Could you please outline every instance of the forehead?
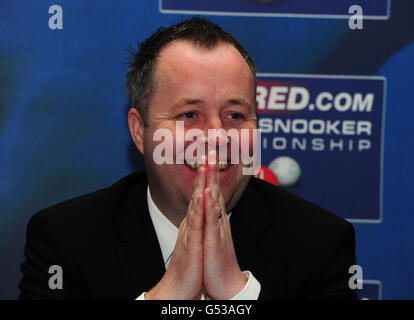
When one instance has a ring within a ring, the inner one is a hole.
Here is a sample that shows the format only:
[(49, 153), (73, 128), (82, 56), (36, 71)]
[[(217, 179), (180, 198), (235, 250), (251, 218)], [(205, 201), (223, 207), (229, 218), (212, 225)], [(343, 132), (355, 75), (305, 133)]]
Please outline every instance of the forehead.
[(193, 42), (181, 40), (175, 40), (162, 49), (157, 60), (154, 70), (153, 77), (155, 88), (153, 96), (155, 99), (161, 95), (167, 102), (176, 98), (186, 98), (209, 99), (214, 96), (216, 99), (223, 98), (230, 95), (241, 96), (247, 100), (255, 99), (254, 77), (248, 64), (235, 47), (230, 44), (224, 43), (219, 43), (213, 48), (207, 48), (194, 44)]
[(162, 66), (165, 62), (170, 63), (172, 58), (175, 62), (184, 61), (194, 61), (200, 59), (207, 61), (212, 60), (218, 55), (224, 57), (224, 55), (229, 56), (236, 60), (233, 62), (238, 62), (240, 67), (241, 66), (250, 68), (246, 61), (239, 52), (232, 44), (220, 41), (213, 46), (208, 47), (191, 40), (179, 39), (169, 43), (162, 48), (157, 58), (156, 68)]
[[(228, 66), (233, 68), (237, 72), (249, 70), (251, 73), (249, 65), (239, 52), (233, 45), (223, 42), (219, 42), (213, 47), (208, 48), (188, 40), (174, 40), (165, 46), (159, 53), (154, 70), (154, 74), (157, 78), (160, 74), (156, 71), (165, 71), (175, 66), (180, 68), (192, 65), (201, 67), (204, 66), (218, 67), (226, 61)], [(228, 64), (229, 60), (231, 60), (232, 64)]]

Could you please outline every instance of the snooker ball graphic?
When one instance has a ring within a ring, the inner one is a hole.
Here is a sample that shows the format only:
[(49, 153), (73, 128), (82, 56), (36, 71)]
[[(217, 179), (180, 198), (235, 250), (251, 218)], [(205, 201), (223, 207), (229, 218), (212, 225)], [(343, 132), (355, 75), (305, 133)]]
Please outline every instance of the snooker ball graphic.
[(257, 178), (264, 180), (277, 186), (278, 185), (278, 181), (276, 176), (272, 170), (265, 166), (260, 166), (258, 173), (254, 176)]
[(277, 178), (280, 187), (287, 187), (285, 188), (296, 186), (299, 182), (301, 175), (301, 169), (299, 165), (296, 160), (290, 157), (286, 156), (281, 156), (276, 158), (269, 164), (269, 168), (273, 171)]

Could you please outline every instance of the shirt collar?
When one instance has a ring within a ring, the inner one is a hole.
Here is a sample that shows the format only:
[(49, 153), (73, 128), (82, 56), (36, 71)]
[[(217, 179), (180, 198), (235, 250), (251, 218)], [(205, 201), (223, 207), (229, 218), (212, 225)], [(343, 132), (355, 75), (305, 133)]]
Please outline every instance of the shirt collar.
[(149, 212), (151, 217), (162, 253), (162, 254), (166, 269), (167, 268), (170, 260), (171, 255), (174, 249), (178, 234), (178, 229), (158, 208), (154, 202), (151, 196), (150, 190), (148, 185), (147, 192), (147, 200)]

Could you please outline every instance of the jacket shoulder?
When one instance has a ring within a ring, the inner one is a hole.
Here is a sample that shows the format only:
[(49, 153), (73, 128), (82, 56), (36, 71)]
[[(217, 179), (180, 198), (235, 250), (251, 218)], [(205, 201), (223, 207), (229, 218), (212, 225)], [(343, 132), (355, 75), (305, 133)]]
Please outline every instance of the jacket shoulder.
[(297, 253), (302, 252), (296, 257), (313, 255), (313, 257), (330, 255), (341, 246), (345, 243), (351, 247), (355, 247), (355, 231), (353, 225), (346, 220), (317, 205), (299, 197), (288, 191), (264, 181), (254, 178), (253, 177), (250, 185), (260, 199), (260, 201), (266, 209), (266, 215), (272, 222), (271, 232), (269, 232), (269, 241), (277, 243), (283, 246), (284, 250), (288, 256), (292, 256), (293, 252)]
[(92, 229), (96, 236), (101, 232), (105, 232), (106, 236), (108, 231), (112, 230), (112, 224), (113, 214), (120, 209), (120, 207), (130, 195), (133, 190), (139, 189), (146, 190), (147, 181), (144, 173), (134, 173), (124, 177), (109, 187), (105, 188), (71, 199), (61, 202), (35, 213), (30, 219), (28, 226), (28, 230), (39, 227), (44, 226), (54, 229), (56, 235), (62, 234), (58, 237), (67, 238), (71, 233), (73, 238), (79, 237), (79, 241), (84, 241)]
[(260, 179), (252, 178), (249, 186), (253, 189), (265, 206), (269, 210), (269, 214), (273, 216), (279, 223), (283, 222), (284, 224), (293, 225), (297, 228), (302, 229), (302, 227), (308, 229), (313, 226), (318, 227), (315, 229), (320, 229), (323, 227), (331, 227), (349, 225), (347, 226), (352, 226), (349, 222), (318, 205), (304, 199), (280, 187), (275, 186), (272, 184)]
[(271, 248), (269, 258), (271, 268), (276, 269), (281, 263), (287, 271), (286, 276), (290, 296), (294, 298), (309, 299), (355, 299), (355, 293), (348, 288), (349, 267), (356, 263), (355, 250), (355, 232), (351, 223), (319, 206), (303, 199), (289, 192), (264, 181), (252, 178), (251, 185), (267, 210), (267, 215), (272, 217), (272, 227), (268, 229), (265, 238), (267, 248)]

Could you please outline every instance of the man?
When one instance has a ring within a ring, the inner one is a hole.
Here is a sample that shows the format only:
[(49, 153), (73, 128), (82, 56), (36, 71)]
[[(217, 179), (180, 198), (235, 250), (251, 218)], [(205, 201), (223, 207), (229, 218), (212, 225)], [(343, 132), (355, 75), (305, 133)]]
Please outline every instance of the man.
[[(355, 299), (355, 292), (348, 287), (348, 268), (355, 263), (354, 231), (351, 224), (316, 206), (265, 182), (243, 174), (248, 164), (231, 162), (228, 157), (222, 159), (219, 148), (231, 149), (229, 138), (220, 134), (209, 136), (208, 130), (217, 129), (253, 132), (256, 128), (255, 99), (256, 78), (254, 65), (248, 54), (234, 38), (216, 25), (201, 18), (192, 18), (166, 29), (160, 29), (141, 44), (139, 50), (133, 53), (127, 78), (127, 85), (131, 106), (128, 121), (132, 139), (145, 160), (147, 174), (132, 174), (110, 187), (44, 210), (33, 216), (28, 226), (25, 254), (28, 259), (22, 265), (21, 298), (146, 299)], [(202, 149), (207, 152), (195, 161), (177, 161), (190, 147), (192, 141), (180, 143), (176, 131), (179, 122), (187, 133), (194, 128), (203, 132)], [(157, 164), (158, 130), (171, 132), (174, 153), (173, 164)], [(62, 268), (62, 288), (51, 289), (49, 269), (53, 264)], [(240, 140), (238, 154), (243, 152)]]

